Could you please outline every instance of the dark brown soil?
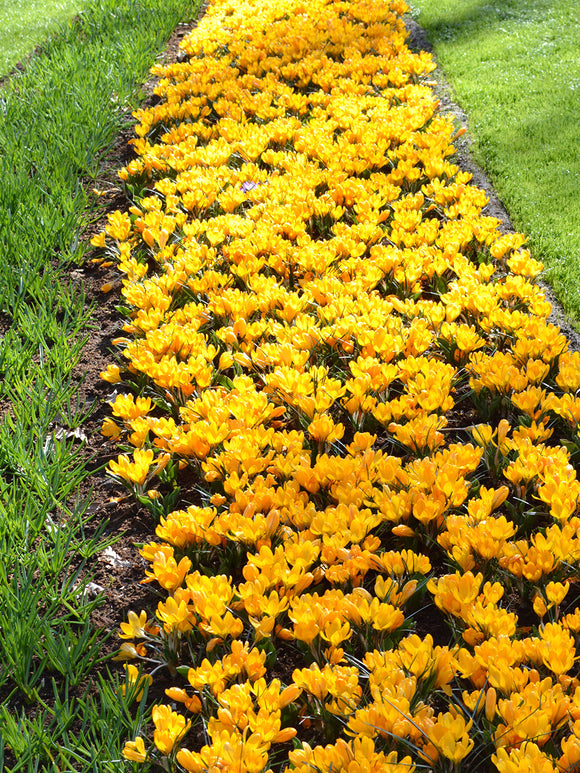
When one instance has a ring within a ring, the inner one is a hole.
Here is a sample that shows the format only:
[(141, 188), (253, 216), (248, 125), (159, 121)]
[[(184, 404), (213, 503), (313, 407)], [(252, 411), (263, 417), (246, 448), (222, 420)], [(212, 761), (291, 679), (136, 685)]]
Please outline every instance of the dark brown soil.
[[(90, 511), (94, 530), (105, 522), (104, 538), (113, 537), (115, 541), (111, 548), (100, 554), (91, 570), (91, 591), (103, 595), (104, 601), (93, 614), (94, 625), (105, 633), (114, 632), (107, 645), (111, 653), (117, 650), (120, 642), (116, 634), (120, 623), (126, 619), (128, 610), (154, 609), (159, 599), (152, 586), (142, 584), (146, 563), (140, 556), (136, 546), (155, 539), (154, 526), (150, 512), (137, 503), (107, 477), (103, 469), (110, 459), (119, 455), (115, 445), (100, 434), (104, 418), (110, 415), (109, 401), (115, 398), (115, 387), (102, 379), (99, 374), (115, 361), (115, 348), (112, 341), (122, 334), (123, 319), (115, 307), (121, 302), (119, 287), (106, 294), (100, 289), (116, 277), (111, 270), (91, 262), (95, 254), (90, 250), (83, 265), (70, 273), (84, 290), (88, 304), (92, 309), (90, 324), (94, 330), (87, 343), (74, 374), (79, 383), (79, 400), (87, 405), (94, 404), (95, 408), (83, 428), (87, 437), (86, 451), (92, 473), (80, 495), (90, 497)], [(128, 114), (126, 126), (107, 155), (99, 178), (85, 183), (89, 190), (95, 188), (105, 193), (100, 198), (102, 209), (100, 218), (87, 229), (84, 238), (88, 243), (93, 235), (105, 229), (108, 213), (128, 207), (128, 201), (116, 172), (134, 157), (129, 141), (134, 135), (134, 122)], [(194, 24), (181, 24), (176, 28), (164, 52), (163, 61), (175, 61), (179, 54), (179, 44)], [(154, 83), (152, 79), (144, 86), (148, 97), (144, 106), (155, 103)]]

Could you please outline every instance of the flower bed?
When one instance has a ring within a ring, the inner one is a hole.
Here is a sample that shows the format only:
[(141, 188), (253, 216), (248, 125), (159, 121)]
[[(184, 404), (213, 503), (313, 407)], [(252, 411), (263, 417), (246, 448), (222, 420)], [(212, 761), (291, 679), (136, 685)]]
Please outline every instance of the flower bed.
[[(579, 484), (572, 463), (579, 451), (580, 357), (547, 318), (550, 307), (534, 280), (542, 269), (525, 248), (522, 234), (501, 234), (496, 219), (484, 216), (485, 196), (453, 162), (454, 121), (440, 114), (427, 77), (434, 67), (429, 55), (411, 53), (405, 44), (404, 3), (215, 0), (183, 46), (187, 60), (157, 69), (159, 104), (137, 113), (136, 159), (120, 172), (136, 202), (127, 213), (115, 213), (95, 244), (116, 255), (123, 282), (127, 338), (118, 342), (125, 364), (108, 368), (105, 378), (125, 384), (103, 429), (125, 452), (109, 468), (152, 512), (159, 541), (143, 547), (148, 577), (165, 593), (153, 617), (132, 611), (122, 628), (121, 656), (143, 666), (127, 665), (130, 682), (169, 677), (168, 704), (153, 707), (153, 742), (138, 737), (125, 746), (126, 758), (187, 771), (387, 771), (486, 769), (491, 760), (500, 772), (570, 770), (580, 761), (580, 694), (576, 663)], [(428, 625), (438, 609), (450, 625), (445, 641), (435, 641)]]

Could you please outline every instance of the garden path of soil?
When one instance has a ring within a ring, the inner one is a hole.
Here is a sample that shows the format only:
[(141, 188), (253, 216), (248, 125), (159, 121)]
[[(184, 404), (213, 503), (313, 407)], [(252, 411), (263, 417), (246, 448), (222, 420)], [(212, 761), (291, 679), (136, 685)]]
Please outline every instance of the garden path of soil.
[[(105, 647), (111, 654), (118, 649), (119, 641), (116, 632), (129, 611), (153, 610), (159, 598), (152, 586), (139, 584), (144, 577), (145, 564), (134, 545), (155, 539), (152, 517), (147, 510), (129, 498), (113, 501), (124, 493), (114, 486), (104, 473), (103, 468), (109, 460), (117, 455), (115, 445), (101, 436), (100, 429), (104, 418), (110, 414), (107, 403), (114, 393), (114, 387), (101, 379), (99, 375), (114, 358), (112, 340), (122, 334), (122, 318), (115, 308), (120, 298), (118, 289), (108, 294), (102, 292), (101, 287), (113, 278), (113, 273), (90, 262), (90, 252), (85, 264), (71, 271), (71, 278), (85, 289), (88, 304), (93, 306), (92, 321), (94, 328), (75, 373), (81, 401), (95, 404), (95, 410), (83, 428), (87, 437), (86, 450), (91, 459), (90, 468), (93, 472), (81, 494), (90, 498), (94, 527), (106, 522), (105, 536), (117, 537), (112, 547), (100, 554), (91, 570), (92, 589), (102, 594), (104, 601), (93, 613), (94, 624), (105, 633), (113, 632)], [(106, 159), (104, 171), (98, 180), (87, 185), (104, 190), (102, 216), (85, 234), (86, 241), (105, 228), (107, 212), (127, 208), (127, 201), (116, 174), (132, 157), (132, 149), (128, 142), (133, 136), (133, 121), (128, 115), (126, 125)], [(513, 230), (506, 211), (494, 192), (487, 178), (474, 162), (469, 151), (469, 140), (466, 134), (457, 149), (457, 163), (472, 174), (474, 183), (485, 190), (490, 200), (485, 212), (500, 219), (506, 231)], [(423, 636), (430, 632), (438, 644), (448, 643), (448, 628), (433, 606), (433, 616), (420, 624), (417, 631)], [(443, 110), (453, 112), (464, 126), (468, 122), (465, 114), (453, 103), (441, 72), (437, 70), (434, 75), (439, 84), (436, 90)], [(551, 320), (560, 326), (569, 338), (574, 349), (580, 348), (580, 337), (571, 327), (549, 289), (545, 288), (548, 299), (553, 303), (554, 309)], [(175, 61), (179, 55), (179, 43), (194, 25), (179, 25), (171, 39), (164, 54), (164, 61)], [(410, 48), (432, 50), (423, 31), (409, 19)], [(295, 666), (292, 652), (287, 652), (287, 663), (279, 663), (280, 677), (290, 674)], [(146, 85), (149, 106), (156, 103), (152, 81)], [(162, 686), (156, 677), (155, 698), (163, 699)], [(108, 667), (115, 669), (116, 663), (107, 663)]]
[[(100, 432), (104, 418), (111, 415), (108, 402), (114, 398), (115, 387), (101, 379), (100, 374), (114, 359), (115, 348), (112, 342), (116, 337), (124, 335), (122, 328), (124, 321), (116, 308), (121, 299), (118, 287), (106, 295), (100, 288), (118, 275), (91, 262), (94, 253), (89, 252), (84, 265), (73, 271), (73, 277), (85, 291), (88, 306), (92, 306), (92, 331), (75, 372), (79, 385), (79, 401), (95, 405), (95, 409), (83, 428), (87, 437), (86, 448), (93, 473), (87, 483), (86, 494), (91, 500), (89, 511), (93, 518), (94, 529), (105, 521), (107, 525), (104, 537), (118, 537), (112, 547), (101, 554), (91, 572), (92, 590), (104, 594), (105, 601), (93, 614), (94, 624), (106, 632), (118, 630), (120, 622), (126, 620), (128, 610), (153, 609), (159, 599), (151, 586), (139, 584), (144, 577), (145, 562), (139, 555), (135, 545), (155, 539), (153, 520), (149, 511), (129, 497), (104, 474), (104, 466), (119, 454), (115, 444), (102, 436)], [(128, 114), (126, 125), (107, 155), (99, 179), (89, 182), (88, 187), (103, 191), (101, 215), (83, 235), (87, 242), (107, 225), (107, 214), (116, 210), (126, 210), (129, 204), (116, 172), (135, 156), (129, 142), (134, 136), (134, 119)], [(167, 45), (161, 61), (167, 63), (177, 60), (180, 54), (179, 44), (195, 23), (178, 25)], [(143, 107), (151, 106), (159, 100), (153, 92), (154, 80), (144, 85), (148, 96)], [(119, 639), (114, 635), (110, 641), (111, 652), (118, 649)]]

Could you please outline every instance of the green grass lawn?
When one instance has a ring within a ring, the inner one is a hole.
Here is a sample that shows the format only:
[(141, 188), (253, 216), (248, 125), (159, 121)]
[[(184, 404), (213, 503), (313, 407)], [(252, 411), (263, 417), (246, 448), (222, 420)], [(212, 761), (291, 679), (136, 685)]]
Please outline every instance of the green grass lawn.
[(94, 628), (90, 615), (98, 601), (84, 593), (96, 555), (104, 548), (104, 521), (94, 537), (88, 537), (89, 502), (80, 498), (79, 491), (89, 472), (86, 455), (72, 432), (82, 424), (91, 408), (79, 401), (74, 369), (94, 325), (82, 291), (72, 284), (69, 271), (83, 261), (87, 248), (81, 236), (88, 222), (97, 215), (97, 206), (89, 191), (102, 170), (108, 149), (144, 96), (142, 83), (176, 25), (195, 16), (198, 4), (188, 0), (85, 0), (81, 16), (43, 44), (41, 54), (30, 58), (24, 71), (12, 75), (0, 94), (0, 374), (0, 724), (0, 771), (115, 773), (133, 768), (120, 762), (124, 741), (139, 728), (144, 710), (130, 705), (135, 696), (121, 694), (118, 675), (100, 683), (92, 670), (103, 654), (103, 632)]
[(63, 23), (67, 22), (74, 14), (86, 4), (84, 0), (0, 0), (0, 75), (6, 73), (43, 41)]
[(548, 278), (576, 327), (580, 328), (580, 28), (578, 0), (410, 0), (412, 15), (426, 32), (456, 100), (467, 113), (476, 159), (486, 171), (518, 230), (525, 232), (536, 257), (544, 261)]

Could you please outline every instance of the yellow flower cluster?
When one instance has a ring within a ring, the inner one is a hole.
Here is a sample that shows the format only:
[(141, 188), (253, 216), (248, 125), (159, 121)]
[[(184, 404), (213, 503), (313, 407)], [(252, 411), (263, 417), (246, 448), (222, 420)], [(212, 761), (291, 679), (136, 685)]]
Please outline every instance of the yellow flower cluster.
[[(493, 763), (500, 772), (574, 769), (580, 761), (580, 683), (574, 671), (580, 616), (573, 590), (580, 559), (580, 486), (573, 464), (580, 448), (580, 357), (547, 318), (551, 308), (534, 280), (541, 270), (518, 234), (501, 234), (496, 220), (483, 214), (486, 198), (452, 162), (454, 122), (440, 114), (426, 78), (434, 63), (406, 48), (403, 1), (331, 0), (211, 0), (203, 19), (182, 45), (187, 60), (157, 69), (159, 104), (137, 113), (136, 159), (120, 172), (136, 201), (127, 213), (115, 212), (93, 244), (116, 255), (128, 317), (120, 347), (126, 364), (109, 367), (102, 377), (126, 388), (114, 398), (102, 431), (124, 451), (108, 470), (155, 513), (157, 541), (142, 547), (149, 581), (165, 592), (153, 616), (131, 612), (121, 627), (121, 658), (169, 669), (168, 704), (153, 707), (153, 746), (140, 737), (126, 744), (125, 757), (186, 771), (388, 771), (481, 769)], [(435, 645), (428, 616), (448, 620), (451, 637)]]

